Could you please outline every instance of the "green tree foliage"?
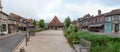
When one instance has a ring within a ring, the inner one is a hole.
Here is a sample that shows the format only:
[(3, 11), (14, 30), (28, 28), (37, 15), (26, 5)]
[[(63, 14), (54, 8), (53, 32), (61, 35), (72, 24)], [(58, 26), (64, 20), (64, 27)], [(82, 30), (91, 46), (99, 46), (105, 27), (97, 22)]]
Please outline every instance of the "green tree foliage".
[(64, 26), (66, 28), (68, 28), (69, 27), (71, 23), (71, 20), (68, 16), (66, 19), (65, 17)]
[[(92, 43), (91, 46), (90, 52), (120, 52), (120, 38), (118, 37), (111, 37), (104, 34), (93, 34), (88, 32), (80, 31), (78, 32), (67, 32), (70, 34), (66, 36), (70, 44), (72, 44), (74, 40), (75, 41), (80, 41), (80, 38), (82, 38), (86, 40), (91, 42)], [(71, 26), (71, 25), (70, 24), (70, 26)], [(72, 29), (72, 28), (71, 27), (71, 29)]]
[(34, 18), (34, 22), (33, 20), (32, 24), (34, 27), (37, 25), (37, 22)]
[(39, 27), (41, 28), (45, 28), (45, 23), (43, 19), (42, 18), (39, 22)]
[(68, 28), (68, 30), (72, 30), (74, 32), (78, 32), (78, 27), (75, 25), (71, 24)]

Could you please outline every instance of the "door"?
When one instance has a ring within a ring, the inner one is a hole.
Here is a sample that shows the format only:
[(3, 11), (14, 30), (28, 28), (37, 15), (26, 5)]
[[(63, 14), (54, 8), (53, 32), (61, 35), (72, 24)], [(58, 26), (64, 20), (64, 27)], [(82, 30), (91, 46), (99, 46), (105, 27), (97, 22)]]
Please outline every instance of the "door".
[(105, 33), (107, 33), (111, 34), (112, 32), (112, 23), (105, 23), (105, 27), (104, 25), (105, 30), (104, 28)]
[(119, 25), (117, 24), (115, 24), (115, 32), (118, 32), (119, 30)]
[(9, 23), (8, 28), (8, 33), (10, 34), (12, 30), (10, 27), (11, 27)]
[(57, 30), (57, 26), (55, 26), (55, 30)]

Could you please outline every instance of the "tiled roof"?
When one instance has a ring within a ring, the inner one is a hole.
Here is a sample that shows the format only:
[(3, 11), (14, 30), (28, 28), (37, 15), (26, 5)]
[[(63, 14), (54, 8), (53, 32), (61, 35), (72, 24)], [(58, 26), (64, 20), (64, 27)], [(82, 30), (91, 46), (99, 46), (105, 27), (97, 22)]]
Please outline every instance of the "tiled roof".
[(16, 14), (13, 13), (9, 14), (13, 17), (17, 19), (21, 19), (22, 17)]
[(73, 22), (72, 20), (72, 24), (77, 24), (78, 20), (74, 20)]
[(112, 10), (111, 12), (106, 13), (107, 17), (109, 15), (120, 15), (120, 9), (114, 9), (116, 10)]
[(9, 15), (2, 11), (0, 11), (0, 13), (5, 14), (3, 15), (9, 16)]
[(90, 16), (90, 14), (87, 14), (83, 17), (85, 18), (89, 18)]
[(50, 26), (63, 26), (63, 25), (59, 20), (57, 17), (58, 16), (55, 16), (52, 21), (47, 25)]
[(31, 19), (26, 19), (26, 21), (31, 23), (32, 22), (34, 21)]

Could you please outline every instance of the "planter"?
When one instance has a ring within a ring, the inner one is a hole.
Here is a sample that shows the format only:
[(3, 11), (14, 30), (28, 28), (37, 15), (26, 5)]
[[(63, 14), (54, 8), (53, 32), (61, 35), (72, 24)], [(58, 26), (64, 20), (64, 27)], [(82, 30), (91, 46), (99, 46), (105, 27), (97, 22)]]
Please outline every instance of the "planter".
[(84, 51), (89, 52), (90, 52), (91, 44), (92, 43), (86, 40), (81, 38), (80, 41), (75, 41), (73, 42), (73, 46), (76, 52), (81, 52), (84, 48)]

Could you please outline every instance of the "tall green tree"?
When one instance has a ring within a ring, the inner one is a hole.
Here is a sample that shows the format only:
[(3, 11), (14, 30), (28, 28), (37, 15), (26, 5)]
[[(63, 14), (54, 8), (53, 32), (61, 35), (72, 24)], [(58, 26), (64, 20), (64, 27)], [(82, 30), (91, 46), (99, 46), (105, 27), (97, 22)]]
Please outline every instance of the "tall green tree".
[(41, 28), (45, 28), (45, 23), (43, 19), (42, 18), (39, 22), (39, 27)]
[(70, 20), (69, 15), (66, 19), (65, 17), (64, 26), (66, 28), (68, 28), (69, 27), (71, 23), (71, 18)]
[(34, 18), (34, 22), (33, 20), (32, 24), (34, 27), (34, 29), (37, 24), (37, 22)]

